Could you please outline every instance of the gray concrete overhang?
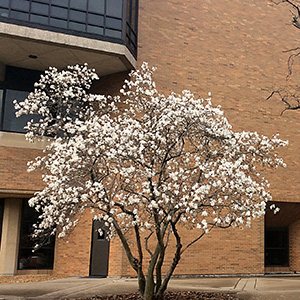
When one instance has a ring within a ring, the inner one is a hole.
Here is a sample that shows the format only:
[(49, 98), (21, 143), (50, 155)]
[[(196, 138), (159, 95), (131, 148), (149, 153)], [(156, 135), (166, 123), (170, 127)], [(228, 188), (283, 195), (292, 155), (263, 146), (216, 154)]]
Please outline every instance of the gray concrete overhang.
[(50, 66), (54, 66), (60, 69), (70, 65), (88, 63), (91, 68), (95, 68), (98, 75), (102, 76), (130, 70), (136, 68), (136, 60), (126, 46), (121, 44), (89, 38), (34, 28), (12, 24), (0, 22), (0, 62), (7, 65), (38, 70), (45, 70)]

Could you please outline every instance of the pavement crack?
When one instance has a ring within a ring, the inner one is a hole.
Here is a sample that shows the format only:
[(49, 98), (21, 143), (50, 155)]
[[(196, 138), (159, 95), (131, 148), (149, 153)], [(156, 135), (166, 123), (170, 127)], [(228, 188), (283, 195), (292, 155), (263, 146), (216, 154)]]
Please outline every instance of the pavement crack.
[(235, 285), (233, 289), (237, 289), (236, 288), (241, 280), (241, 278), (239, 278)]

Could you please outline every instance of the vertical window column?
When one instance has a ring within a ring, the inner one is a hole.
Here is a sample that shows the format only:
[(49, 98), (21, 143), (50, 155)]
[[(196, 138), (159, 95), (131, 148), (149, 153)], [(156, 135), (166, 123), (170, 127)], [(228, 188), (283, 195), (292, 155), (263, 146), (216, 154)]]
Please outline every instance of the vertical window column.
[(1, 199), (0, 197), (0, 248), (1, 250), (1, 245), (2, 229), (3, 220), (4, 204), (4, 199)]
[(6, 198), (4, 202), (4, 206), (2, 228), (1, 244), (0, 253), (0, 275), (15, 275), (17, 268), (17, 263), (19, 240), (20, 226), (22, 206), (22, 199), (12, 198)]

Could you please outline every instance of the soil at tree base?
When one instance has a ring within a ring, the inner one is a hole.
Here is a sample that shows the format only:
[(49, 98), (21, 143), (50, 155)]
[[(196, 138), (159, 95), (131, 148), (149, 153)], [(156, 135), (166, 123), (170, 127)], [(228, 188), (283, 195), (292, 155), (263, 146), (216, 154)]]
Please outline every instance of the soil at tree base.
[[(223, 293), (212, 293), (202, 292), (190, 291), (186, 291), (184, 292), (166, 292), (164, 295), (164, 300), (239, 300), (239, 299), (235, 294)], [(82, 298), (62, 299), (65, 300), (142, 300), (141, 296), (137, 292), (132, 294), (109, 295), (107, 296), (96, 296), (89, 298)]]

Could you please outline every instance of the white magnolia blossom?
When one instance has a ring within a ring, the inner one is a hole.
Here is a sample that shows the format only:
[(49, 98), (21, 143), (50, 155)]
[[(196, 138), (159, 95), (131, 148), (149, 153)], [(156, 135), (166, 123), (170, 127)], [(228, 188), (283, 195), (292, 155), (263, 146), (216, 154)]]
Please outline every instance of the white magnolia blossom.
[[(115, 104), (121, 99), (89, 94), (87, 91), (93, 79), (97, 79), (96, 73), (85, 66), (75, 66), (61, 72), (54, 68), (50, 68), (35, 87), (35, 91), (23, 102), (15, 105), (18, 109), (17, 115), (38, 114), (42, 116), (37, 123), (31, 122), (27, 125), (29, 140), (44, 135), (53, 137), (43, 156), (30, 163), (29, 170), (44, 169), (45, 188), (31, 199), (29, 204), (41, 212), (41, 219), (36, 230), (37, 235), (51, 229), (53, 234), (58, 229), (61, 237), (77, 223), (78, 216), (87, 208), (92, 208), (97, 219), (102, 219), (110, 229), (110, 237), (117, 233), (121, 239), (129, 259), (134, 255), (125, 247), (130, 245), (122, 239), (127, 231), (133, 229), (139, 246), (139, 231), (149, 232), (149, 239), (157, 239), (158, 245), (167, 244), (169, 233), (175, 236), (179, 258), (184, 249), (177, 231), (179, 224), (195, 230), (195, 240), (215, 227), (250, 226), (251, 220), (264, 214), (267, 201), (271, 200), (268, 182), (262, 175), (264, 169), (285, 166), (284, 161), (273, 152), (279, 147), (287, 145), (286, 141), (280, 140), (277, 135), (269, 138), (255, 132), (233, 131), (221, 108), (212, 106), (210, 96), (206, 99), (195, 98), (191, 92), (186, 90), (179, 94), (163, 95), (157, 91), (152, 76), (154, 70), (144, 63), (139, 71), (133, 71), (120, 92), (128, 108), (117, 112)], [(147, 249), (156, 265), (154, 250)], [(130, 262), (135, 269), (141, 267)]]

